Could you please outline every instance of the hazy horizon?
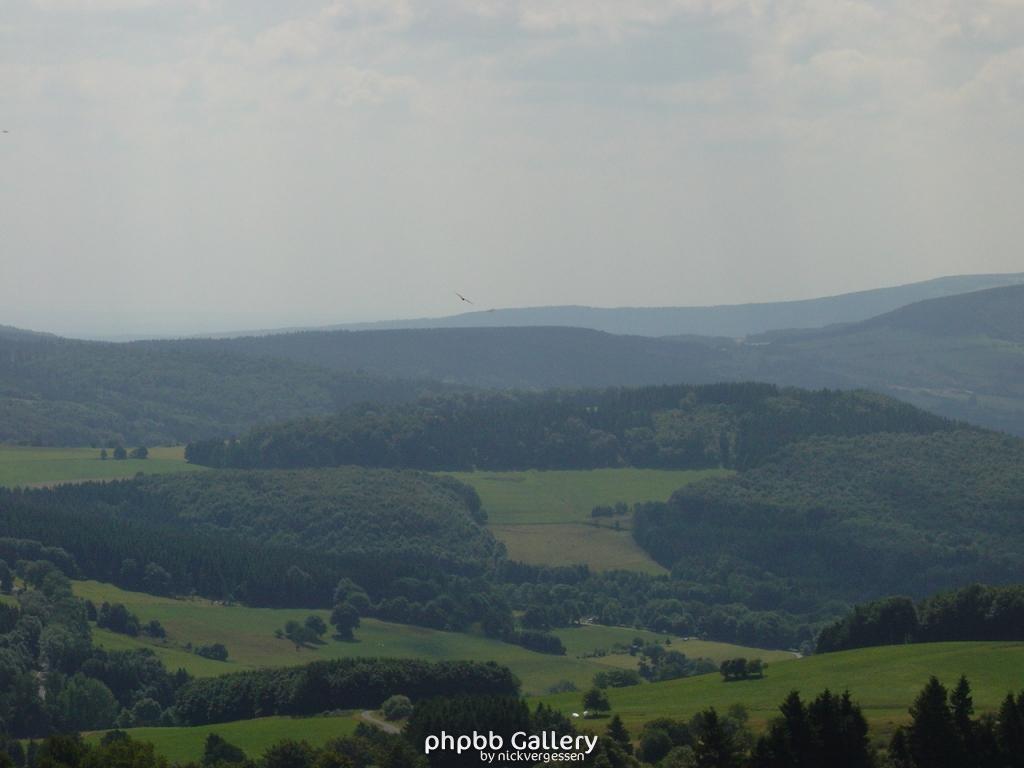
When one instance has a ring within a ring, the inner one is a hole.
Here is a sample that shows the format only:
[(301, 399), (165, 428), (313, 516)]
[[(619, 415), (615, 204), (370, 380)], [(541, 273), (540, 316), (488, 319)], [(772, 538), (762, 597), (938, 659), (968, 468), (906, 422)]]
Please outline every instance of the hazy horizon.
[(1019, 0), (790, 3), (689, 0), (441, 1), (427, 5), (400, 0), (252, 0), (8, 0), (0, 27), (0, 233), (0, 323), (75, 336), (182, 335), (451, 315), (467, 310), (535, 306), (701, 306), (815, 298), (960, 274), (1021, 272), (1023, 224), (1017, 208), (1024, 186), (1024, 4)]
[(191, 318), (192, 326), (183, 325), (180, 315), (171, 315), (164, 318), (149, 318), (138, 326), (119, 325), (115, 331), (89, 331), (89, 324), (65, 319), (62, 327), (60, 313), (50, 313), (39, 320), (55, 324), (50, 328), (9, 323), (0, 320), (0, 325), (85, 340), (114, 341), (212, 336), (231, 336), (248, 333), (275, 332), (335, 327), (387, 325), (407, 321), (443, 319), (474, 314), (484, 314), (496, 310), (534, 310), (572, 308), (604, 310), (683, 309), (706, 309), (793, 303), (833, 298), (878, 290), (892, 289), (958, 277), (1024, 276), (1024, 273), (993, 273), (989, 275), (939, 275), (920, 281), (890, 285), (880, 285), (865, 289), (818, 296), (804, 296), (765, 302), (745, 302), (720, 304), (664, 305), (653, 306), (621, 305), (600, 306), (596, 305), (547, 305), (485, 308), (463, 303), (454, 295), (461, 308), (442, 314), (414, 316), (378, 317), (352, 320), (327, 318), (313, 322), (293, 321), (287, 316), (280, 317), (278, 323), (266, 316), (225, 317), (214, 315), (203, 318)]

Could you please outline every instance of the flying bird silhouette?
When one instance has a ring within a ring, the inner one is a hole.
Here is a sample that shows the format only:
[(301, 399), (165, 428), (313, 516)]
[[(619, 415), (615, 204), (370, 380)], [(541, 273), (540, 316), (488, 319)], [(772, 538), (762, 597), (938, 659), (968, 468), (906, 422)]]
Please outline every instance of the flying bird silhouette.
[(456, 291), (455, 293), (463, 302), (468, 303), (472, 305), (475, 302), (473, 302), (458, 292)]

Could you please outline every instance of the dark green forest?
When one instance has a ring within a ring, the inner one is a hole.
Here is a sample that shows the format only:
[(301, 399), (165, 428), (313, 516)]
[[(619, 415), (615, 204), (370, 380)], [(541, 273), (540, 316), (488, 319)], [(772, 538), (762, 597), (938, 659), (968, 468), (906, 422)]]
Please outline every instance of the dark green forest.
[[(92, 485), (89, 489), (97, 503), (112, 513), (137, 520), (169, 523), (202, 533), (231, 534), (260, 544), (356, 558), (365, 562), (387, 557), (390, 567), (404, 571), (480, 574), (496, 557), (500, 546), (482, 524), (486, 520), (476, 490), (452, 478), (417, 472), (342, 467), (325, 471), (204, 472), (175, 476), (150, 476), (114, 485)], [(81, 490), (57, 490), (53, 496), (85, 492)]]
[(1017, 640), (1024, 636), (1024, 587), (1017, 585), (994, 587), (976, 584), (959, 589), (930, 596), (916, 603), (907, 597), (892, 597), (856, 606), (848, 615), (824, 628), (818, 636), (816, 651), (822, 653), (883, 645), (926, 642), (992, 640)]
[(37, 445), (173, 444), (215, 435), (240, 434), (256, 424), (269, 421), (330, 413), (346, 405), (367, 400), (391, 402), (415, 399), (424, 392), (437, 391), (441, 386), (350, 372), (329, 371), (315, 365), (236, 354), (224, 350), (156, 341), (121, 344), (78, 341), (38, 334), (9, 334), (0, 336), (0, 441)]
[[(510, 610), (487, 577), (504, 552), (485, 527), (476, 492), (457, 481), (418, 473), (345, 468), (324, 472), (214, 472), (172, 477), (141, 477), (128, 481), (63, 485), (50, 489), (0, 490), (0, 537), (0, 550), (27, 547), (73, 574), (157, 594), (200, 595), (215, 599), (278, 607), (331, 607), (339, 581), (349, 578), (364, 596), (360, 614), (441, 629), (462, 630), (479, 621), (492, 636), (512, 636)], [(48, 541), (50, 550), (16, 540)]]
[(205, 466), (257, 468), (327, 467), (348, 464), (442, 470), (580, 469), (622, 466), (670, 468), (755, 467), (783, 446), (816, 435), (859, 435), (881, 432), (925, 433), (953, 429), (953, 424), (899, 402), (867, 392), (811, 391), (779, 388), (767, 384), (741, 383), (698, 386), (683, 385), (622, 389), (464, 395), (421, 399), (416, 404), (354, 406), (331, 418), (303, 420), (255, 429), (239, 441), (210, 440), (189, 444), (186, 459)]
[(1019, 520), (1024, 504), (1024, 441), (1003, 435), (970, 430), (912, 434), (882, 433), (857, 437), (814, 438), (788, 446), (763, 465), (727, 479), (707, 481), (680, 489), (668, 503), (643, 504), (635, 514), (635, 539), (680, 580), (708, 584), (731, 578), (750, 581), (749, 605), (770, 605), (802, 595), (813, 601), (861, 601), (889, 594), (924, 595), (974, 582), (1000, 584), (1024, 580), (1024, 535)]

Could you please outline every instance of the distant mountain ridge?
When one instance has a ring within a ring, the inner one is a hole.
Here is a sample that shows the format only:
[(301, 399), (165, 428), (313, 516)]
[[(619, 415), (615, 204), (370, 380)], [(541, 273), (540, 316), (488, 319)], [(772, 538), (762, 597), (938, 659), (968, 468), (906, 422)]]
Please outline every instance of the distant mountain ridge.
[(401, 402), (454, 387), (543, 389), (755, 381), (811, 388), (867, 388), (896, 397), (940, 415), (1024, 435), (1024, 283), (922, 301), (861, 321), (748, 335), (745, 339), (686, 335), (657, 338), (559, 326), (348, 331), (315, 331), (236, 338), (110, 343), (87, 342), (0, 328), (0, 441), (77, 445), (120, 440), (153, 444), (243, 432), (258, 423), (329, 414), (357, 402)]
[(468, 386), (507, 388), (593, 387), (731, 381), (760, 381), (811, 388), (868, 388), (900, 398), (934, 413), (1024, 435), (1024, 284), (922, 301), (864, 321), (811, 329), (775, 331), (738, 340), (720, 337), (681, 336), (666, 338), (614, 335), (594, 330), (553, 327), (420, 329), (365, 331), (323, 331), (238, 339), (179, 342), (215, 348), (224, 353), (276, 358), (341, 370), (361, 370), (380, 376), (435, 379)]
[(301, 333), (305, 332), (432, 329), (443, 328), (552, 327), (584, 328), (613, 334), (657, 337), (685, 335), (740, 338), (779, 329), (819, 328), (840, 323), (859, 322), (920, 301), (1005, 286), (1024, 284), (1024, 272), (1018, 273), (959, 275), (810, 299), (724, 305), (644, 307), (547, 306), (476, 310), (448, 316), (399, 319), (366, 322), (276, 327), (254, 327), (249, 329), (186, 334), (164, 333), (155, 336), (129, 330), (112, 336), (94, 335), (81, 337), (86, 340), (124, 342), (144, 340), (225, 339)]
[(889, 394), (936, 413), (1024, 436), (1024, 285), (998, 288), (920, 302), (862, 322), (815, 330), (774, 332), (756, 337), (743, 346), (743, 367), (763, 380), (808, 386), (863, 387)]
[(380, 330), (482, 327), (562, 326), (593, 329), (619, 335), (660, 336), (685, 335), (743, 337), (776, 329), (818, 328), (838, 323), (858, 322), (916, 302), (997, 287), (1024, 284), (1024, 273), (950, 276), (908, 284), (811, 299), (777, 302), (708, 306), (602, 308), (583, 306), (555, 306), (485, 310), (443, 317), (348, 324), (298, 330)]

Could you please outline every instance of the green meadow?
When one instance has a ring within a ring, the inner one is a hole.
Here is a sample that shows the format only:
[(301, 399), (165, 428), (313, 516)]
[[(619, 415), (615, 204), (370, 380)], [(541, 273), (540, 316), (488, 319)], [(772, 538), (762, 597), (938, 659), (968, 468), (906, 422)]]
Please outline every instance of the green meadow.
[[(229, 742), (243, 749), (250, 758), (259, 757), (267, 748), (284, 739), (303, 740), (316, 747), (332, 739), (353, 734), (358, 723), (357, 713), (344, 713), (340, 715), (305, 718), (270, 717), (205, 726), (164, 728), (160, 727), (134, 728), (124, 730), (134, 739), (152, 743), (157, 753), (176, 763), (201, 760), (206, 739), (209, 734), (216, 733)], [(103, 733), (96, 732), (84, 735), (87, 741), (98, 742)]]
[(150, 448), (148, 459), (101, 460), (99, 448), (43, 448), (0, 445), (0, 486), (32, 486), (91, 480), (104, 480), (130, 478), (140, 471), (149, 474), (163, 474), (201, 469), (184, 461), (184, 449), (180, 447), (162, 447)]
[[(797, 690), (808, 699), (827, 688), (837, 693), (848, 689), (866, 713), (875, 742), (884, 743), (896, 725), (907, 722), (909, 706), (930, 675), (935, 674), (951, 688), (962, 673), (972, 682), (975, 707), (979, 713), (996, 710), (1007, 692), (1024, 689), (1024, 643), (980, 642), (909, 645), (866, 649), (799, 659), (757, 652), (747, 648), (719, 648), (711, 650), (760, 656), (769, 660), (765, 678), (727, 683), (716, 674), (608, 691), (613, 709), (636, 737), (644, 723), (658, 717), (687, 718), (710, 705), (724, 712), (737, 703), (748, 709), (750, 727), (757, 733), (778, 713), (778, 706), (790, 691)], [(300, 718), (277, 717), (191, 728), (144, 728), (128, 730), (133, 737), (154, 743), (158, 751), (174, 762), (199, 758), (206, 736), (213, 731), (255, 756), (282, 738), (304, 739), (315, 745), (352, 732), (359, 720), (358, 713), (344, 713), (330, 717)], [(568, 713), (582, 711), (581, 692), (543, 696), (542, 700)], [(575, 651), (590, 647), (592, 641), (617, 640), (614, 628), (599, 628), (588, 637), (586, 626), (573, 641)], [(601, 732), (607, 724), (607, 718), (574, 721), (578, 727)], [(690, 652), (684, 641), (674, 641)]]
[(489, 516), (488, 526), (506, 546), (511, 559), (539, 565), (584, 563), (596, 570), (624, 569), (661, 574), (666, 571), (635, 543), (630, 532), (630, 516), (594, 519), (590, 512), (597, 505), (611, 505), (620, 501), (630, 504), (643, 501), (666, 500), (678, 488), (701, 479), (726, 475), (728, 470), (662, 470), (617, 468), (610, 469), (570, 471), (474, 472), (452, 474), (476, 489)]
[[(149, 646), (171, 669), (183, 668), (196, 676), (210, 676), (259, 667), (297, 665), (320, 659), (378, 656), (448, 660), (496, 661), (511, 668), (522, 681), (525, 694), (540, 695), (559, 682), (568, 681), (583, 689), (591, 684), (594, 674), (609, 667), (636, 667), (637, 660), (624, 652), (612, 652), (615, 645), (628, 646), (636, 636), (648, 641), (665, 642), (666, 636), (631, 628), (583, 626), (555, 631), (567, 648), (566, 656), (543, 654), (477, 635), (440, 631), (364, 618), (353, 643), (328, 639), (322, 644), (297, 650), (289, 640), (276, 638), (273, 633), (290, 619), (301, 621), (312, 612), (327, 620), (329, 612), (295, 609), (271, 609), (227, 606), (200, 599), (173, 599), (126, 591), (94, 581), (73, 582), (75, 594), (99, 604), (105, 601), (123, 603), (144, 622), (157, 618), (168, 632), (167, 641), (133, 638), (94, 628), (94, 643), (115, 650)], [(743, 655), (777, 662), (793, 657), (785, 652), (765, 651), (719, 643), (670, 638), (673, 647), (691, 656), (703, 656), (714, 660)], [(207, 660), (185, 649), (187, 644), (194, 646), (222, 642), (229, 650), (228, 662)]]
[[(658, 717), (686, 718), (711, 705), (724, 712), (733, 704), (743, 704), (749, 712), (751, 726), (758, 731), (776, 714), (783, 699), (794, 689), (810, 699), (827, 688), (837, 693), (847, 690), (862, 707), (876, 736), (890, 733), (896, 725), (908, 719), (908, 707), (932, 674), (951, 688), (964, 673), (972, 684), (975, 707), (979, 713), (996, 710), (1007, 692), (1024, 690), (1024, 643), (1002, 642), (968, 642), (891, 646), (856, 650), (769, 664), (763, 679), (725, 682), (720, 675), (714, 674), (609, 691), (613, 711), (620, 714), (627, 726), (635, 731), (645, 722)], [(547, 696), (543, 700), (566, 712), (580, 711), (580, 693)], [(607, 720), (581, 721), (581, 727), (603, 728)]]

